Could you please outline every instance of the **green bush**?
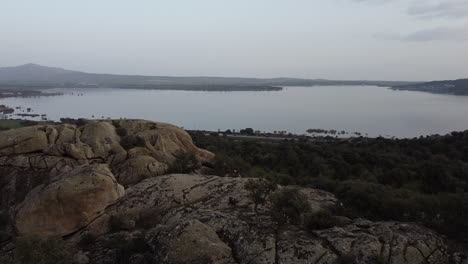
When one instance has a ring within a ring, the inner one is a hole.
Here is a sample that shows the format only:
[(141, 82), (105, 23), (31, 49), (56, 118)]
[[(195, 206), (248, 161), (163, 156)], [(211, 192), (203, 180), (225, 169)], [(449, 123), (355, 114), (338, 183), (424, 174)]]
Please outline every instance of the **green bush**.
[(200, 165), (198, 160), (194, 152), (184, 152), (180, 151), (182, 152), (177, 152), (175, 155), (175, 160), (170, 166), (167, 171), (167, 173), (171, 174), (172, 173), (190, 173), (199, 168), (200, 168)]
[(26, 236), (17, 238), (16, 243), (16, 248), (14, 256), (14, 263), (23, 264), (66, 264), (71, 263), (70, 255), (67, 249), (64, 241), (58, 238), (42, 239), (37, 237), (31, 236)]
[(259, 205), (264, 205), (267, 201), (268, 198), (271, 193), (277, 189), (277, 185), (269, 181), (262, 179), (251, 179), (246, 182), (245, 187), (245, 188), (249, 193), (250, 198), (253, 200), (254, 204), (254, 210), (257, 215), (257, 209)]
[(309, 230), (318, 230), (327, 229), (336, 226), (338, 223), (335, 217), (329, 210), (325, 209), (315, 213), (311, 213), (307, 214), (305, 221), (305, 227)]
[(310, 211), (310, 206), (309, 202), (306, 196), (296, 188), (284, 188), (272, 194), (271, 199), (272, 205), (271, 209), (271, 213), (274, 219), (280, 224), (288, 223), (295, 224), (300, 224), (302, 221), (302, 216)]

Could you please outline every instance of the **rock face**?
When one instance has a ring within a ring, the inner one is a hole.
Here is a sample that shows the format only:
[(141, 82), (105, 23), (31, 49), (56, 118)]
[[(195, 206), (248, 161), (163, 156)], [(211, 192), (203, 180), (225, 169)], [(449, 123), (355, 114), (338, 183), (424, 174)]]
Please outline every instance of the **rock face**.
[(74, 232), (87, 225), (98, 216), (103, 213), (106, 207), (118, 201), (124, 194), (124, 188), (116, 182), (114, 177), (106, 165), (88, 165), (86, 166), (78, 167), (67, 173), (60, 175), (60, 180), (54, 182), (48, 185), (41, 185), (32, 190), (20, 206), (16, 215), (16, 227), (19, 234), (34, 235), (38, 235), (43, 237), (52, 236), (63, 236)]
[(206, 163), (215, 156), (207, 151), (199, 149), (193, 144), (189, 135), (183, 130), (173, 125), (139, 120), (107, 120), (105, 121), (88, 121), (77, 125), (73, 124), (47, 125), (28, 127), (0, 132), (0, 212), (8, 211), (23, 200), (28, 192), (38, 185), (54, 181), (57, 175), (70, 171), (79, 166), (93, 164), (107, 164), (119, 183), (123, 185), (130, 185), (138, 182), (146, 178), (163, 175), (175, 161), (178, 153), (193, 153), (200, 163)]
[[(162, 176), (145, 180), (127, 189), (126, 195), (122, 200), (108, 208), (102, 219), (112, 215), (123, 220), (136, 222), (135, 230), (144, 230), (146, 243), (151, 247), (151, 254), (155, 263), (252, 263), (256, 264), (277, 263), (318, 263), (323, 264), (346, 263), (380, 263), (399, 264), (422, 263), (438, 264), (463, 262), (451, 262), (452, 255), (444, 239), (432, 231), (414, 224), (407, 224), (395, 222), (373, 222), (362, 219), (351, 220), (349, 224), (323, 230), (308, 231), (292, 225), (278, 226), (268, 213), (266, 206), (260, 206), (258, 215), (253, 214), (253, 205), (244, 186), (247, 179), (196, 175), (178, 175)], [(314, 210), (318, 210), (335, 205), (338, 201), (332, 194), (319, 190), (305, 188), (301, 191), (308, 196)], [(103, 238), (107, 237), (108, 230), (102, 228), (102, 221), (96, 221), (87, 228)], [(90, 254), (97, 254), (90, 259), (97, 259), (101, 250)], [(99, 261), (91, 263), (108, 263)], [(236, 200), (235, 204), (229, 201)]]
[(208, 263), (235, 263), (231, 253), (231, 248), (224, 243), (218, 236), (215, 231), (208, 226), (196, 220), (189, 220), (172, 226), (160, 226), (149, 231), (147, 236), (150, 244), (152, 245), (157, 263), (177, 264)]

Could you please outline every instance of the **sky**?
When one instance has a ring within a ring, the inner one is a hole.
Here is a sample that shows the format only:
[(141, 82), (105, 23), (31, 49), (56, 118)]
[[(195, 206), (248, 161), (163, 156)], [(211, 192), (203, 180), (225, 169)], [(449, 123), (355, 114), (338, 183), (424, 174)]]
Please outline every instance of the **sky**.
[(29, 63), (100, 73), (185, 76), (288, 77), (340, 79), (353, 80), (405, 80), (418, 81), (468, 78), (468, 0), (184, 0), (79, 0), (0, 0), (0, 67), (14, 66)]

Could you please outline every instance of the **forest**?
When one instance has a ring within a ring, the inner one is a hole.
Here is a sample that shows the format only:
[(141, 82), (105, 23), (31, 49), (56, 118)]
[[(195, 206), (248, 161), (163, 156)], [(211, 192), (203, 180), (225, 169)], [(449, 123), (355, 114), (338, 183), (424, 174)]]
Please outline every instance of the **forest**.
[(207, 135), (203, 133), (191, 132), (195, 145), (216, 153), (216, 158), (211, 169), (214, 175), (263, 178), (282, 185), (297, 185), (323, 189), (334, 193), (343, 203), (342, 208), (337, 208), (335, 213), (351, 217), (364, 217), (374, 220), (388, 220), (418, 222), (434, 229), (461, 243), (468, 243), (468, 131), (452, 133), (444, 136), (437, 135), (408, 139), (367, 138), (361, 137), (343, 140), (329, 137), (314, 141), (300, 140), (286, 140), (278, 142), (255, 139), (234, 139), (213, 134)]

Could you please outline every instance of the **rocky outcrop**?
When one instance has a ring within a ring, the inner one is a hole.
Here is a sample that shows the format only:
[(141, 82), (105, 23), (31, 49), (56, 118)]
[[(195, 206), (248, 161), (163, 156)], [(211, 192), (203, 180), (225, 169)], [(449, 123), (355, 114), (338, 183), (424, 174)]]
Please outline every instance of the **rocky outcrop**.
[(124, 194), (124, 190), (122, 186), (117, 183), (114, 177), (106, 165), (89, 165), (87, 166), (77, 167), (70, 172), (60, 175), (60, 179), (48, 185), (41, 185), (32, 190), (20, 205), (15, 218), (15, 225), (20, 235), (38, 235), (43, 237), (52, 236), (63, 236), (74, 232), (87, 225), (93, 220), (103, 213), (108, 206), (118, 201)]
[[(253, 205), (244, 187), (247, 179), (210, 176), (176, 174), (147, 179), (127, 189), (125, 198), (108, 208), (105, 215), (91, 224), (81, 233), (92, 232), (106, 239), (110, 230), (102, 227), (111, 216), (124, 222), (132, 221), (137, 224), (129, 230), (123, 224), (121, 229), (130, 232), (143, 229), (145, 241), (151, 248), (150, 254), (157, 263), (318, 263), (322, 264), (347, 263), (378, 263), (399, 264), (422, 263), (438, 264), (463, 262), (451, 262), (452, 254), (444, 239), (433, 231), (415, 224), (392, 222), (373, 222), (362, 219), (349, 220), (348, 224), (323, 230), (305, 230), (297, 226), (277, 224), (268, 214), (268, 205), (260, 207), (258, 216), (253, 213)], [(338, 200), (330, 193), (314, 189), (306, 188), (301, 191), (308, 196), (313, 209), (320, 210), (337, 204)], [(74, 239), (78, 241), (81, 234), (76, 234)], [(92, 254), (101, 254), (91, 252), (91, 259), (97, 258)], [(203, 258), (206, 262), (196, 262)]]
[(38, 185), (53, 182), (60, 174), (71, 171), (79, 166), (93, 164), (107, 164), (119, 183), (126, 186), (136, 183), (146, 178), (153, 177), (165, 174), (175, 161), (179, 153), (193, 153), (199, 163), (207, 163), (213, 158), (213, 154), (207, 151), (199, 149), (193, 144), (189, 135), (183, 130), (173, 125), (140, 120), (106, 120), (104, 121), (87, 121), (76, 124), (44, 125), (28, 127), (0, 132), (0, 211), (8, 211), (23, 200), (28, 192)]

